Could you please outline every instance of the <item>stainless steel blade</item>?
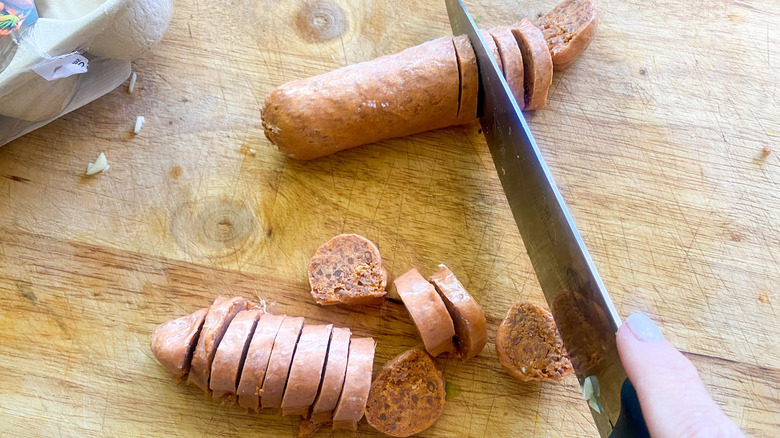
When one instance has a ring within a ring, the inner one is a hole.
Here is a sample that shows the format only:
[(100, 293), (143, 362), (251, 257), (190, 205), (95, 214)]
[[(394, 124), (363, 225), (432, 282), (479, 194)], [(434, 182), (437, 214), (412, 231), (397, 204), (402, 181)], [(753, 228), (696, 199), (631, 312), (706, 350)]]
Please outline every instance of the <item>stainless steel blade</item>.
[(621, 321), (586, 249), (521, 112), (511, 93), (505, 80), (485, 45), (477, 28), (461, 0), (445, 0), (454, 36), (467, 34), (476, 53), (479, 68), (482, 103), (480, 121), (509, 204), (540, 284), (560, 331), (580, 383), (590, 376), (596, 376), (600, 390), (598, 396), (599, 403), (588, 403), (601, 436), (609, 436), (620, 413), (620, 391), (626, 376), (618, 355), (615, 335)]

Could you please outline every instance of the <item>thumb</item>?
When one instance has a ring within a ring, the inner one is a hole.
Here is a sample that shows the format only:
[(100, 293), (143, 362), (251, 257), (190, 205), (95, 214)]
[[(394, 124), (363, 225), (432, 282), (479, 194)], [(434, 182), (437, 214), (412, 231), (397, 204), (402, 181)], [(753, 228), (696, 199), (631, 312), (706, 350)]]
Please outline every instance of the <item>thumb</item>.
[(676, 437), (744, 437), (738, 427), (728, 419), (708, 394), (693, 364), (665, 339), (658, 328), (649, 317), (641, 313), (633, 313), (619, 329), (617, 335), (617, 344), (622, 363), (630, 380), (636, 389), (643, 415), (651, 435), (655, 438)]

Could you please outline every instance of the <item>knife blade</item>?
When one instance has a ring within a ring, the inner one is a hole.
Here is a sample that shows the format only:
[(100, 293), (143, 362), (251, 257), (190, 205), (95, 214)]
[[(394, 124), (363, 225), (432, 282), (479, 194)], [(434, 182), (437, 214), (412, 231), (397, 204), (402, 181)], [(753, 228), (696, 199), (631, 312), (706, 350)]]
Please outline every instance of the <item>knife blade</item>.
[(580, 384), (586, 386), (592, 415), (601, 436), (648, 436), (635, 394), (619, 359), (615, 336), (621, 320), (587, 250), (523, 116), (501, 72), (487, 48), (477, 27), (461, 0), (445, 0), (453, 35), (467, 35), (476, 54), (480, 78), (480, 122), (506, 196), (533, 267), (570, 357)]

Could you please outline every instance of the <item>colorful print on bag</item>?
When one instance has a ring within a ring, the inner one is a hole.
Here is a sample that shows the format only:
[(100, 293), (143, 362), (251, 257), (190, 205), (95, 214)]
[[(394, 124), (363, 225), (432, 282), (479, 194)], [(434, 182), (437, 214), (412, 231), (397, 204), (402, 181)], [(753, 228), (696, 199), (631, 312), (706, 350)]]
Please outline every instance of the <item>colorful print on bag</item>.
[(38, 20), (38, 14), (33, 0), (0, 0), (0, 38), (9, 34), (12, 32), (28, 26), (34, 23)]

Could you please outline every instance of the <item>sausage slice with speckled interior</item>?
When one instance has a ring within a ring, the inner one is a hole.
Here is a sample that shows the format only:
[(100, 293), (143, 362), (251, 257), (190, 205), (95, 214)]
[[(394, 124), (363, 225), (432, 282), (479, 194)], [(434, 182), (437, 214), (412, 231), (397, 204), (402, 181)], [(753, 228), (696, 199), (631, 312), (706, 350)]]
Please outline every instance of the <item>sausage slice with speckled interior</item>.
[(398, 293), (401, 298), (422, 338), (426, 350), (434, 357), (444, 353), (450, 353), (456, 351), (453, 339), (455, 332), (452, 319), (442, 299), (437, 293), (433, 285), (426, 280), (417, 270), (413, 268), (393, 281)]
[(590, 0), (564, 0), (538, 20), (538, 25), (547, 43), (555, 69), (564, 69), (573, 63), (589, 45), (594, 38), (598, 23), (598, 13), (594, 3)]
[(203, 308), (191, 314), (160, 324), (153, 333), (151, 343), (151, 349), (155, 357), (172, 375), (178, 383), (188, 375), (193, 354), (205, 319), (209, 309)]
[(247, 309), (247, 301), (241, 297), (228, 298), (219, 296), (208, 310), (192, 359), (190, 371), (188, 375), (188, 382), (193, 383), (209, 394), (209, 381), (212, 362), (217, 348), (224, 334), (234, 317), (241, 311)]
[(573, 371), (572, 366), (553, 318), (549, 311), (535, 304), (524, 302), (518, 302), (509, 309), (505, 318), (499, 326), (496, 336), (496, 350), (499, 361), (508, 373), (522, 381), (562, 380)]
[(422, 432), (435, 423), (442, 414), (445, 401), (445, 383), (442, 377), (442, 373), (431, 356), (421, 348), (415, 348), (401, 354), (385, 364), (376, 378), (372, 383), (366, 410), (366, 419), (371, 426), (386, 434), (397, 437), (405, 437)]
[(308, 267), (308, 277), (311, 288), (311, 295), (318, 304), (325, 305), (347, 304), (352, 305), (376, 303), (385, 297), (388, 274), (383, 265), (381, 256), (376, 245), (366, 238), (356, 234), (341, 234), (332, 238), (318, 248), (312, 258)]
[(290, 415), (299, 415), (308, 416), (309, 410), (317, 395), (324, 367), (333, 326), (329, 325), (305, 325), (298, 340), (281, 406), (283, 416)]
[(347, 366), (351, 332), (348, 328), (334, 328), (332, 332), (330, 344), (328, 350), (327, 359), (319, 393), (315, 401), (312, 412), (311, 420), (318, 424), (332, 420), (332, 411), (335, 408), (342, 390)]
[(216, 399), (235, 400), (237, 380), (240, 376), (249, 345), (259, 317), (263, 314), (263, 310), (257, 309), (240, 311), (232, 321), (219, 344), (213, 360), (209, 386), (212, 392), (212, 397)]
[(262, 408), (280, 408), (293, 356), (300, 333), (304, 323), (304, 318), (300, 317), (286, 317), (282, 323), (275, 340), (261, 392), (260, 404)]
[(524, 68), (525, 110), (537, 110), (545, 106), (548, 92), (553, 76), (553, 65), (549, 49), (542, 33), (536, 26), (527, 19), (523, 19), (522, 21), (512, 26), (511, 30), (521, 51)]
[(441, 297), (453, 321), (456, 335), (456, 345), (461, 357), (465, 360), (474, 357), (483, 349), (487, 342), (487, 336), (486, 319), (482, 308), (465, 288), (450, 269), (441, 263), (437, 272), (430, 276), (429, 280), (434, 286), (437, 292)]
[(364, 415), (371, 384), (376, 342), (371, 338), (353, 338), (350, 343), (347, 368), (342, 392), (333, 415), (333, 429), (340, 429), (357, 430), (357, 425)]

